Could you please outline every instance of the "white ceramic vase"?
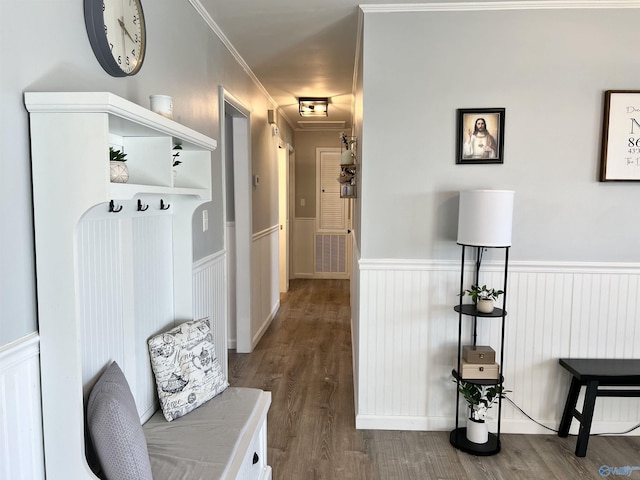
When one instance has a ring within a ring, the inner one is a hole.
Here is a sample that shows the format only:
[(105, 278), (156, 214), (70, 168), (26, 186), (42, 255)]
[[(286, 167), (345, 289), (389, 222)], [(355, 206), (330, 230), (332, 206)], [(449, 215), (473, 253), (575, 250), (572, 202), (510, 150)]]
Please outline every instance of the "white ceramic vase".
[(128, 168), (125, 162), (119, 161), (110, 161), (110, 181), (113, 183), (127, 183), (129, 178)]
[(494, 303), (492, 299), (478, 299), (476, 306), (478, 312), (484, 313), (488, 314), (493, 312), (494, 308)]
[(354, 164), (354, 158), (353, 160), (352, 150), (346, 149), (348, 150), (344, 150), (341, 154), (341, 165), (350, 165)]
[(488, 442), (488, 427), (487, 423), (483, 420), (474, 420), (470, 418), (467, 421), (466, 437), (469, 441), (474, 443), (481, 444)]

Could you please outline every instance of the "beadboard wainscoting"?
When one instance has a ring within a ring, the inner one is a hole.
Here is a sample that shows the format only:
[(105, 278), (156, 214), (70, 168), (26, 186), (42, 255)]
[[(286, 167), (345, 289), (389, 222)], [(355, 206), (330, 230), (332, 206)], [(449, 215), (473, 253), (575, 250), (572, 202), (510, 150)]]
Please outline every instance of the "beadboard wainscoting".
[(279, 225), (275, 225), (252, 236), (252, 264), (251, 268), (252, 288), (252, 306), (251, 313), (252, 323), (251, 327), (252, 341), (252, 350), (256, 346), (273, 320), (280, 306), (279, 275)]
[(350, 292), (351, 318), (352, 362), (354, 386), (354, 405), (356, 416), (358, 412), (359, 401), (358, 397), (359, 391), (358, 375), (359, 369), (359, 351), (360, 339), (359, 322), (356, 320), (360, 318), (360, 271), (359, 267), (360, 253), (359, 246), (356, 241), (355, 233), (351, 235), (352, 253), (351, 265)]
[(228, 297), (227, 286), (227, 261), (225, 252), (221, 251), (193, 263), (193, 274), (194, 318), (209, 318), (213, 336), (213, 340), (217, 356), (226, 377), (228, 377), (228, 353), (226, 341), (227, 335), (227, 301)]
[(39, 338), (36, 332), (0, 347), (0, 479), (35, 480), (44, 479), (44, 455), (42, 441), (42, 426), (39, 357)]
[[(360, 311), (354, 326), (357, 403), (356, 426), (363, 429), (446, 430), (453, 428), (455, 413), (455, 386), (450, 375), (456, 359), (458, 318), (452, 307), (458, 302), (460, 275), (458, 262), (403, 260), (363, 260), (358, 265), (360, 272)], [(546, 426), (557, 430), (570, 380), (569, 374), (557, 364), (560, 357), (585, 357), (638, 358), (640, 354), (640, 264), (510, 262), (503, 373), (509, 398), (529, 415)], [(602, 398), (596, 403), (592, 432), (622, 432), (640, 422), (640, 401), (635, 398)], [(505, 401), (503, 405), (502, 428), (503, 433), (550, 433), (528, 419)], [(500, 321), (483, 318), (478, 327), (478, 345), (492, 345), (499, 357)], [(500, 263), (489, 261), (484, 263), (479, 283), (501, 287), (504, 273)], [(471, 339), (471, 319), (463, 319), (463, 333)], [(470, 263), (464, 267), (472, 272), (474, 266)]]

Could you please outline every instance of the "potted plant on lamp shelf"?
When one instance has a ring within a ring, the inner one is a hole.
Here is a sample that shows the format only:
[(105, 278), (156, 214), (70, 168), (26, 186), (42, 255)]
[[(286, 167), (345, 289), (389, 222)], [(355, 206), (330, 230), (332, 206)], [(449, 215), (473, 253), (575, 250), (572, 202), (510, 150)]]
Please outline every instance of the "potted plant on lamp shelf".
[(464, 291), (462, 295), (468, 294), (472, 299), (478, 312), (489, 314), (494, 310), (494, 302), (497, 298), (505, 292), (503, 290), (489, 289), (484, 284), (481, 288), (479, 285), (472, 285), (470, 289)]
[(467, 427), (466, 434), (468, 440), (474, 443), (482, 444), (488, 442), (488, 426), (486, 422), (488, 411), (496, 402), (500, 398), (505, 398), (505, 393), (509, 393), (500, 385), (482, 385), (466, 381), (461, 379), (459, 380), (454, 379), (453, 381), (457, 382), (459, 391), (467, 402), (469, 407), (469, 416), (467, 420)]
[(126, 160), (126, 154), (120, 150), (109, 147), (110, 165), (110, 181), (114, 183), (127, 183), (129, 178), (129, 174), (127, 165), (125, 164)]

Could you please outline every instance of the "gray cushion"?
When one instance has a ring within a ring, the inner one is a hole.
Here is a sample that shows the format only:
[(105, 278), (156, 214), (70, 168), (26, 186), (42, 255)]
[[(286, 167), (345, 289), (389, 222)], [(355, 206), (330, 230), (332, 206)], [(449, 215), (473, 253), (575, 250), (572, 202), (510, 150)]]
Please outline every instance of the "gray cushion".
[(87, 424), (97, 457), (108, 480), (131, 480), (152, 479), (152, 475), (146, 441), (140, 422), (134, 399), (124, 374), (116, 362), (112, 362), (100, 377), (92, 389), (87, 406)]

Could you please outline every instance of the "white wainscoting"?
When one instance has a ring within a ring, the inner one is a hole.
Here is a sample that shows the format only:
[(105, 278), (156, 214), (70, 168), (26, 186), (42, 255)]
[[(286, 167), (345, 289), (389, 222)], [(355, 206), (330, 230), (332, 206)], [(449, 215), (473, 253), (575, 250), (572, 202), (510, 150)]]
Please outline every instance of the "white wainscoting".
[(354, 403), (356, 416), (358, 414), (359, 374), (359, 358), (360, 332), (359, 328), (360, 310), (360, 271), (358, 267), (358, 263), (360, 259), (360, 252), (359, 247), (355, 241), (356, 237), (355, 233), (350, 236), (350, 240), (352, 244), (352, 257), (350, 287), (351, 322), (352, 346), (352, 355), (354, 388)]
[(273, 320), (280, 306), (279, 277), (279, 224), (252, 235), (252, 264), (251, 268), (252, 276), (252, 326), (251, 330), (252, 336), (252, 350), (256, 346)]
[(0, 478), (15, 480), (35, 480), (44, 479), (44, 455), (42, 441), (42, 426), (39, 359), (39, 338), (37, 333), (33, 333), (0, 348)]
[(221, 251), (194, 263), (193, 272), (194, 318), (209, 318), (214, 340), (216, 354), (225, 374), (228, 378), (227, 320), (227, 265), (225, 252)]
[[(459, 263), (411, 260), (360, 260), (360, 309), (356, 332), (357, 394), (356, 423), (358, 428), (369, 429), (447, 430), (453, 428), (455, 415), (455, 385), (450, 374), (456, 359), (458, 316), (452, 309), (456, 303), (460, 279)], [(504, 361), (505, 388), (512, 391), (508, 396), (528, 414), (549, 427), (557, 428), (571, 377), (557, 364), (560, 357), (640, 358), (640, 264), (510, 262), (509, 273)], [(592, 432), (621, 432), (640, 422), (640, 401), (636, 398), (601, 398), (597, 401)], [(502, 431), (506, 433), (550, 433), (525, 417), (505, 401), (503, 405)], [(479, 323), (479, 343), (494, 346), (499, 357), (500, 321)], [(485, 261), (480, 282), (490, 285), (502, 285), (502, 265)], [(462, 330), (470, 334), (470, 322), (466, 318)]]

